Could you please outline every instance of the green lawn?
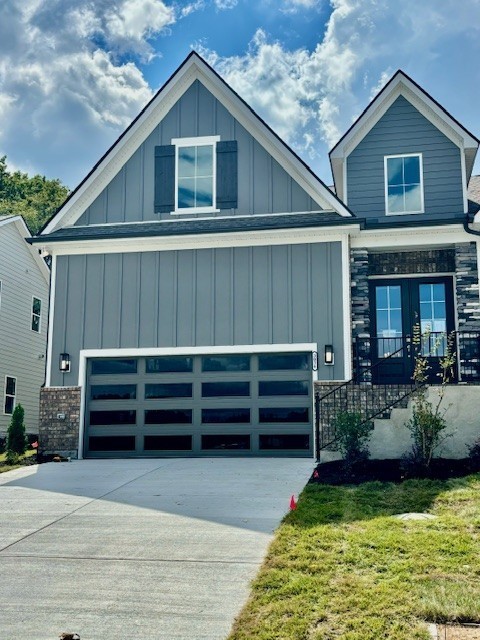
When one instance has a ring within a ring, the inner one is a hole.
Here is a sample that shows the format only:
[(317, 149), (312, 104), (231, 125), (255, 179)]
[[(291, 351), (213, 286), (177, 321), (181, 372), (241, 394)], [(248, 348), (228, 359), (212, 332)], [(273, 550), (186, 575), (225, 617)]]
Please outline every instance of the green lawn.
[[(410, 480), (401, 484), (373, 482), (357, 486), (332, 486), (308, 485), (301, 495), (297, 510), (287, 515), (277, 532), (265, 562), (253, 585), (251, 597), (234, 626), (230, 640), (408, 640), (429, 638), (423, 621), (480, 621), (480, 473), (465, 478), (446, 481)], [(427, 512), (439, 516), (434, 521), (401, 521), (390, 516), (406, 512)]]
[[(12, 465), (6, 465), (5, 462), (6, 454), (2, 453), (0, 456), (0, 473), (1, 473), (24, 466), (23, 462), (20, 460), (18, 464)], [(28, 448), (23, 458), (30, 458), (36, 455), (36, 450)]]

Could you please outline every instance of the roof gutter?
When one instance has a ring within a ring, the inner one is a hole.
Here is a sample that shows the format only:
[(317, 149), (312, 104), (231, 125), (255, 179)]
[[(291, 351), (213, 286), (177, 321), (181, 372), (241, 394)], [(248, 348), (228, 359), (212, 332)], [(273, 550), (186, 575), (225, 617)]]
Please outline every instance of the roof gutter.
[(469, 225), (469, 214), (467, 213), (464, 219), (463, 225), (465, 230), (468, 234), (480, 237), (480, 231), (472, 229)]

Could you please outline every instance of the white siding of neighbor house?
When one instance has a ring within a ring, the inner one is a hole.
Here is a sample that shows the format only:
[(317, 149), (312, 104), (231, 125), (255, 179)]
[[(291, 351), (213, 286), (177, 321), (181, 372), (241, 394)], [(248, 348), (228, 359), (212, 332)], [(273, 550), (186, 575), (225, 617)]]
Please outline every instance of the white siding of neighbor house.
[[(0, 304), (0, 435), (5, 435), (12, 416), (4, 414), (5, 386), (5, 376), (15, 377), (17, 381), (16, 403), (21, 403), (25, 410), (25, 424), (29, 433), (37, 433), (38, 429), (40, 388), (44, 381), (48, 310), (49, 286), (33, 257), (25, 240), (20, 234), (14, 222), (0, 226), (0, 280), (2, 284)], [(32, 332), (31, 325), (33, 296), (40, 298), (42, 302), (41, 324), (40, 333)]]

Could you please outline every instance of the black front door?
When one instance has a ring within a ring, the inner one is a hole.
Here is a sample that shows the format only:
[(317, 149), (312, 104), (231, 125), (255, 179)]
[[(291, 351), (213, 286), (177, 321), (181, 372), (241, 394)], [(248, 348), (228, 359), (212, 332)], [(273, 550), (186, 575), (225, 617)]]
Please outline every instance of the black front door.
[[(392, 383), (410, 382), (413, 374), (415, 353), (419, 352), (429, 359), (429, 377), (431, 381), (437, 380), (440, 369), (439, 360), (446, 354), (448, 336), (454, 329), (453, 285), (451, 277), (424, 277), (420, 278), (398, 278), (371, 280), (370, 286), (371, 332), (371, 359), (374, 366), (373, 382)], [(414, 348), (412, 341), (416, 325), (422, 334), (421, 343)]]

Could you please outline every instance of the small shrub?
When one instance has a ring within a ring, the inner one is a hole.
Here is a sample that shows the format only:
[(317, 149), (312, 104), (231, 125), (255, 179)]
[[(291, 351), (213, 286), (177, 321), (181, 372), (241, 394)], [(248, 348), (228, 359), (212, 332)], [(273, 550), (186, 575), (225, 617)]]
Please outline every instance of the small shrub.
[[(415, 325), (413, 343), (417, 350), (414, 372), (412, 377), (416, 385), (416, 389), (413, 395), (413, 411), (412, 418), (405, 423), (405, 427), (410, 431), (413, 442), (411, 450), (403, 457), (406, 465), (427, 473), (434, 455), (444, 440), (453, 434), (445, 433), (448, 426), (444, 416), (449, 407), (442, 407), (446, 386), (452, 379), (455, 361), (454, 340), (454, 334), (448, 335), (446, 353), (439, 359), (440, 369), (439, 378), (440, 386), (437, 399), (431, 403), (427, 398), (428, 389), (427, 385), (429, 378), (428, 372), (431, 368), (428, 362), (428, 357), (422, 353), (422, 346), (426, 338), (429, 345), (429, 332), (422, 334), (418, 325)], [(435, 345), (432, 350), (433, 354), (439, 345)]]
[(0, 437), (0, 454), (5, 452), (6, 448), (6, 439), (2, 437)]
[(7, 450), (13, 451), (21, 455), (25, 454), (27, 442), (24, 421), (24, 410), (20, 403), (15, 408), (13, 412), (9, 428), (8, 427), (7, 444)]
[(336, 441), (332, 447), (332, 449), (340, 452), (344, 461), (347, 471), (352, 470), (354, 466), (366, 461), (369, 457), (369, 453), (368, 444), (371, 437), (372, 430), (372, 426), (371, 422), (365, 422), (361, 414), (357, 412), (351, 412), (345, 411), (338, 414), (335, 420), (335, 427)]
[(16, 452), (11, 450), (7, 450), (5, 458), (5, 463), (8, 465), (14, 465), (18, 464), (20, 460), (20, 455)]
[(478, 438), (473, 444), (468, 447), (468, 455), (472, 470), (480, 470), (480, 438)]

